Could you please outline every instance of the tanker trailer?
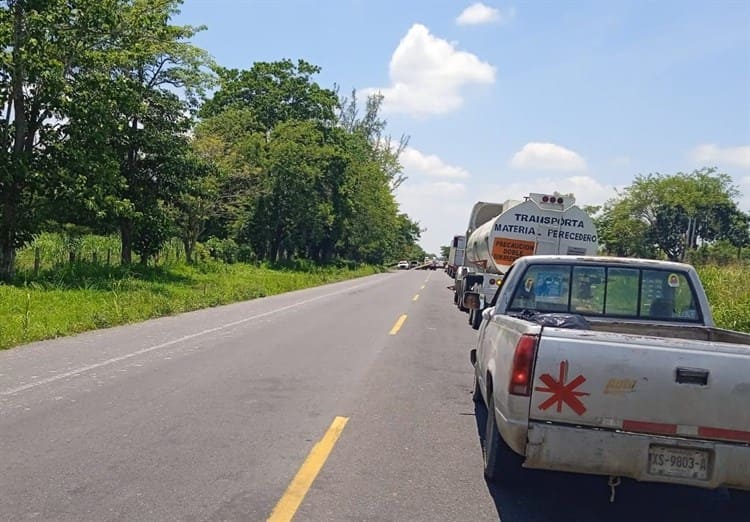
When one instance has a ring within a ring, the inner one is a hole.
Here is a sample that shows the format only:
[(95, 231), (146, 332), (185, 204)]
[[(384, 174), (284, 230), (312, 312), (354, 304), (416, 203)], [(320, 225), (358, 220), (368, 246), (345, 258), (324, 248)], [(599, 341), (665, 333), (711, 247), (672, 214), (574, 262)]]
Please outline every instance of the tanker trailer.
[(553, 195), (532, 193), (521, 202), (513, 201), (504, 203), (502, 213), (478, 227), (467, 238), (465, 257), (466, 265), (474, 267), (473, 272), (465, 275), (461, 290), (479, 292), (481, 301), (479, 310), (470, 312), (469, 323), (477, 330), (481, 321), (481, 310), (492, 300), (505, 273), (513, 262), (520, 257), (530, 255), (556, 254), (563, 255), (595, 255), (598, 251), (598, 240), (596, 227), (590, 216), (576, 205), (573, 196)]

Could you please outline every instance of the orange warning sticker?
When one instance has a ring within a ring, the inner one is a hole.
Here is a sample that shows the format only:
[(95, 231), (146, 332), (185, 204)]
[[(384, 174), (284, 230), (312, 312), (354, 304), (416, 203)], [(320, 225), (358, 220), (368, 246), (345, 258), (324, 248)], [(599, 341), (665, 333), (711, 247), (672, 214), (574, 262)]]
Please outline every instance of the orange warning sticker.
[(534, 255), (536, 247), (536, 242), (532, 241), (504, 238), (495, 238), (493, 243), (492, 256), (496, 263), (502, 265), (508, 265), (515, 261), (517, 258), (528, 255)]

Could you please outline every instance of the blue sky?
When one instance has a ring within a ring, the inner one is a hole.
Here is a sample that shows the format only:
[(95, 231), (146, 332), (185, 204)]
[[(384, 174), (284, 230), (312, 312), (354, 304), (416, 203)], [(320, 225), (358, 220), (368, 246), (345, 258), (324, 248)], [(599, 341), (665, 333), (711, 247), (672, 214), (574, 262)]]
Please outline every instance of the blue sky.
[(515, 200), (530, 192), (574, 192), (579, 204), (600, 204), (615, 195), (615, 190), (630, 185), (637, 174), (687, 172), (707, 165), (731, 175), (742, 194), (739, 207), (750, 212), (750, 1), (671, 2), (567, 1), (510, 2), (351, 0), (185, 0), (176, 23), (208, 26), (193, 40), (224, 66), (246, 69), (256, 61), (302, 58), (323, 68), (316, 81), (327, 88), (339, 84), (342, 93), (379, 91), (385, 94), (384, 114), (391, 136), (409, 135), (409, 146), (400, 157), (408, 180), (395, 192), (401, 208), (424, 227), (421, 244), (427, 252), (436, 252), (465, 229), (473, 202)]

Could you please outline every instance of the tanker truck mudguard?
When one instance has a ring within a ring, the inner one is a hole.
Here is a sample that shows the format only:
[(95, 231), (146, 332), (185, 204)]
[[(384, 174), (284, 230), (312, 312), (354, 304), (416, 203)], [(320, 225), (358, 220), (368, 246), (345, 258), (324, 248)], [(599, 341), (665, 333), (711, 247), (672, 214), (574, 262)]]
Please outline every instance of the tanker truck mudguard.
[[(514, 261), (523, 256), (548, 254), (592, 256), (598, 253), (598, 239), (596, 227), (590, 216), (575, 204), (575, 198), (570, 195), (531, 193), (521, 201), (509, 200), (504, 203), (495, 217), (467, 232), (465, 255), (465, 264), (469, 269), (460, 286), (463, 294), (470, 291), (480, 293), (480, 310), (492, 300), (507, 270)], [(469, 324), (477, 330), (481, 322), (481, 312), (469, 308)], [(462, 296), (459, 305), (460, 309), (466, 311)]]

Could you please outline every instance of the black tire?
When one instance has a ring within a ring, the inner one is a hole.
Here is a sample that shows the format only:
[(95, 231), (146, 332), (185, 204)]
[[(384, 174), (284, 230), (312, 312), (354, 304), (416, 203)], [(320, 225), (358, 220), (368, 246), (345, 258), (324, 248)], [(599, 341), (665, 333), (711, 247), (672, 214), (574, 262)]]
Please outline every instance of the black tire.
[(494, 401), (491, 391), (488, 391), (487, 408), (487, 420), (483, 447), (484, 473), (485, 478), (490, 481), (503, 484), (518, 484), (523, 482), (525, 470), (522, 466), (522, 457), (509, 448), (501, 436), (496, 426), (494, 410)]
[(472, 398), (474, 402), (478, 404), (482, 404), (484, 402), (479, 385), (479, 383), (478, 379), (475, 374), (474, 384), (474, 388)]

